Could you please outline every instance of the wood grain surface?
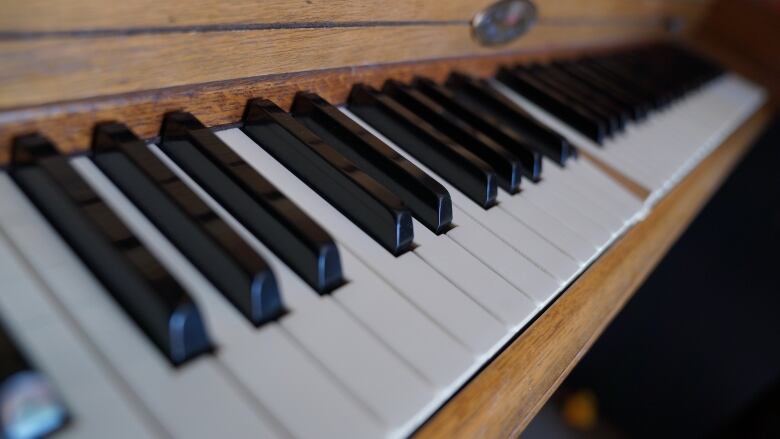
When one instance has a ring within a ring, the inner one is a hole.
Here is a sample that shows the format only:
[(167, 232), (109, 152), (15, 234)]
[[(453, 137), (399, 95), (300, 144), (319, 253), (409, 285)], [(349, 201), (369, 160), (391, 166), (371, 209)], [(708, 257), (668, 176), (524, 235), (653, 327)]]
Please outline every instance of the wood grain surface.
[[(468, 22), (476, 12), (491, 4), (495, 0), (450, 0), (444, 1), (396, 0), (391, 3), (383, 0), (234, 0), (229, 2), (218, 0), (142, 0), (119, 2), (108, 0), (72, 0), (67, 2), (48, 0), (7, 0), (0, 15), (0, 32), (7, 37), (29, 37), (41, 32), (86, 32), (112, 30), (133, 30), (152, 31), (180, 29), (185, 27), (278, 24), (317, 24), (321, 25), (368, 24), (379, 22)], [(692, 19), (698, 16), (709, 0), (536, 0), (542, 20), (575, 19), (643, 19), (672, 16)]]
[(108, 96), (5, 111), (0, 111), (0, 164), (5, 163), (9, 156), (11, 139), (16, 135), (37, 131), (51, 138), (63, 152), (77, 151), (88, 147), (93, 125), (99, 121), (116, 120), (126, 124), (141, 137), (148, 139), (157, 136), (163, 114), (168, 111), (181, 110), (192, 112), (208, 126), (218, 126), (239, 122), (247, 99), (264, 96), (285, 108), (289, 106), (295, 93), (301, 90), (309, 90), (320, 94), (333, 103), (344, 102), (352, 86), (359, 81), (379, 87), (388, 77), (404, 81), (412, 79), (416, 75), (427, 76), (438, 81), (443, 81), (451, 71), (456, 70), (479, 76), (492, 75), (500, 64), (571, 56), (584, 52), (593, 53), (630, 45), (632, 39), (622, 39), (617, 42), (593, 42), (594, 46), (570, 43), (563, 48), (545, 45), (505, 54), (458, 57), (428, 61), (341, 68), (299, 73), (286, 73), (234, 80)]
[(772, 114), (771, 105), (766, 105), (749, 119), (660, 202), (646, 219), (629, 231), (601, 257), (532, 324), (417, 432), (416, 438), (514, 438), (522, 431), (677, 239), (742, 157)]
[(605, 41), (627, 41), (657, 36), (663, 32), (662, 24), (635, 27), (626, 26), (561, 24), (540, 24), (520, 39), (499, 49), (481, 46), (474, 42), (467, 26), (420, 26), (408, 28), (387, 27), (320, 29), (284, 29), (235, 32), (216, 32), (157, 34), (95, 38), (59, 38), (18, 41), (0, 41), (0, 59), (3, 63), (0, 79), (0, 109), (4, 109), (98, 96), (265, 75), (337, 68), (347, 66), (360, 66), (505, 52), (532, 48), (540, 49), (568, 44), (592, 44)]

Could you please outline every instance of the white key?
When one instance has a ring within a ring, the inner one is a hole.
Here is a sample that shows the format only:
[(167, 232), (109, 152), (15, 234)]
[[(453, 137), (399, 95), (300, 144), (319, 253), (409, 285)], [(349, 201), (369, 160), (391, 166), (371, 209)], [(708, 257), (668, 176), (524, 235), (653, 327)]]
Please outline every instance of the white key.
[(666, 109), (652, 113), (647, 120), (637, 124), (629, 124), (625, 134), (609, 139), (600, 147), (539, 107), (494, 80), (492, 85), (549, 126), (564, 135), (577, 146), (650, 190), (652, 194), (645, 203), (652, 204), (673, 186), (760, 106), (765, 98), (764, 92), (734, 75), (725, 75), (700, 88)]
[[(17, 188), (6, 191), (12, 196), (6, 201), (23, 207), (12, 221), (2, 224), (14, 244), (34, 268), (44, 283), (116, 372), (156, 418), (168, 434), (178, 437), (254, 437), (259, 433), (274, 437), (273, 432), (267, 430), (242, 393), (224, 376), (224, 370), (210, 357), (200, 357), (177, 368), (173, 367), (120, 308), (73, 252), (63, 260), (53, 261), (51, 267), (39, 263), (39, 253), (51, 249), (60, 254), (68, 254), (61, 249), (68, 247)], [(47, 247), (28, 246), (36, 234), (42, 238)]]
[(506, 333), (497, 320), (426, 264), (413, 251), (397, 257), (391, 255), (279, 163), (239, 130), (233, 129), (217, 133), (234, 151), (290, 198), (312, 217), (317, 218), (332, 235), (344, 246), (355, 253), (407, 297), (472, 350), (475, 355), (484, 354)]
[(338, 289), (334, 297), (340, 303), (356, 318), (369, 327), (428, 381), (440, 389), (449, 387), (462, 378), (464, 373), (476, 362), (467, 348), (443, 330), (411, 303), (395, 291), (357, 258), (352, 252), (345, 248), (341, 252), (344, 271), (349, 279), (349, 283)]
[[(559, 291), (567, 278), (577, 271), (577, 267), (573, 261), (564, 256), (558, 259), (545, 260), (541, 258), (538, 264), (522, 253), (522, 249), (516, 249), (510, 246), (473, 219), (470, 215), (456, 207), (453, 211), (453, 216), (457, 218), (456, 227), (447, 233), (449, 237), (484, 261), (489, 266), (527, 293), (539, 304), (545, 304), (550, 297)], [(523, 226), (510, 218), (507, 222), (510, 229), (515, 231)], [(537, 239), (543, 243), (538, 247), (544, 247), (545, 242), (531, 231), (527, 231), (529, 238)], [(532, 243), (527, 240), (520, 240), (521, 247), (533, 247)], [(551, 267), (555, 274), (551, 274), (543, 267)], [(561, 273), (560, 278), (556, 277), (557, 273)], [(537, 259), (541, 252), (536, 252)]]
[(415, 220), (415, 240), (420, 246), (414, 250), (417, 254), (463, 290), (471, 293), (473, 298), (480, 303), (508, 328), (509, 333), (514, 333), (518, 330), (534, 316), (536, 308), (529, 293), (516, 289), (503, 278), (497, 275), (481, 262), (454, 241), (445, 236), (436, 236)]
[[(290, 420), (294, 417), (298, 423), (285, 423), (285, 428), (300, 433), (317, 431), (318, 435), (334, 436), (347, 435), (378, 435), (380, 430), (372, 421), (369, 414), (353, 403), (323, 375), (312, 370), (312, 360), (296, 351), (288, 337), (277, 329), (257, 331), (167, 239), (86, 157), (72, 159), (72, 164), (121, 218), (150, 251), (156, 256), (197, 301), (215, 338), (218, 351), (217, 360), (228, 367), (245, 386), (248, 381), (254, 395), (259, 400), (265, 402), (260, 411), (281, 412), (280, 418)], [(308, 396), (303, 396), (307, 389), (300, 387), (299, 379), (321, 390), (329, 390), (326, 401), (319, 401), (317, 407), (313, 407)], [(281, 367), (288, 367), (301, 372), (301, 377), (287, 373), (279, 377), (273, 375), (258, 375), (258, 368), (267, 362), (269, 371), (278, 373)], [(293, 400), (293, 390), (299, 391), (294, 413), (284, 412), (275, 406), (277, 399)], [(267, 347), (266, 342), (281, 349), (285, 362), (281, 363), (275, 352)], [(265, 389), (272, 381), (282, 381), (285, 387), (275, 386), (272, 393)], [(290, 362), (293, 357), (306, 364), (297, 364)], [(267, 419), (266, 423), (273, 424), (275, 419)], [(333, 419), (342, 419), (341, 423), (335, 423)], [(312, 290), (303, 294), (315, 294)]]
[(586, 239), (599, 250), (605, 246), (612, 236), (611, 231), (590, 218), (576, 207), (569, 204), (549, 186), (542, 181), (537, 184), (528, 185), (513, 199), (523, 200), (536, 206), (541, 210), (558, 219), (579, 235)]
[(563, 170), (550, 160), (545, 160), (545, 178), (536, 185), (548, 185), (550, 190), (570, 205), (576, 208), (605, 228), (614, 235), (621, 230), (624, 224), (624, 218), (618, 206), (613, 205), (610, 199), (598, 193), (589, 191), (588, 183), (580, 176)]
[[(445, 187), (450, 194), (454, 205), (467, 213), (470, 217), (490, 231), (494, 233), (518, 252), (518, 263), (525, 264), (526, 260), (556, 277), (566, 280), (576, 273), (580, 265), (576, 261), (579, 256), (584, 262), (594, 254), (595, 248), (553, 218), (545, 224), (548, 229), (561, 232), (550, 240), (520, 220), (512, 220), (503, 209), (514, 197), (503, 200), (498, 207), (485, 210), (475, 204), (459, 191), (377, 131), (343, 107), (341, 111), (429, 175)], [(466, 232), (484, 237), (483, 229), (470, 229)], [(523, 206), (524, 210), (537, 210), (531, 205)], [(574, 268), (569, 267), (574, 263)]]
[[(7, 329), (30, 359), (58, 390), (71, 417), (70, 423), (57, 437), (83, 437), (152, 438), (164, 433), (160, 431), (152, 417), (134, 396), (125, 391), (124, 384), (116, 379), (78, 331), (59, 311), (35, 276), (18, 257), (15, 251), (0, 232), (0, 264), (4, 271), (0, 277), (4, 292), (0, 296), (0, 315)], [(3, 174), (2, 186), (8, 184)]]
[(610, 195), (611, 199), (620, 206), (621, 211), (625, 218), (633, 218), (643, 209), (643, 200), (633, 194), (599, 169), (585, 157), (580, 159), (571, 161), (567, 166), (567, 170), (582, 176), (582, 181), (587, 182), (592, 191)]
[[(321, 297), (307, 286), (296, 276), (279, 265), (273, 266), (290, 313), (281, 320), (281, 327), (288, 332), (357, 398), (388, 426), (405, 428), (420, 421), (415, 417), (434, 398), (434, 389), (419, 376), (416, 371), (398, 357), (330, 297)], [(150, 148), (187, 184), (199, 194), (221, 216), (227, 214), (155, 146)], [(258, 241), (247, 238), (252, 237), (231, 218), (230, 224), (242, 233), (248, 243), (257, 249)], [(365, 288), (379, 290), (381, 283), (372, 284), (363, 280)], [(343, 262), (350, 260), (354, 266), (357, 260), (343, 254)], [(454, 358), (449, 352), (442, 352), (445, 357)], [(332, 294), (333, 298), (340, 296), (338, 289)], [(347, 293), (347, 298), (363, 292)], [(445, 341), (444, 350), (452, 345)], [(362, 282), (355, 281), (355, 286), (359, 288)], [(420, 319), (412, 316), (412, 324)], [(388, 308), (389, 313), (400, 308)]]

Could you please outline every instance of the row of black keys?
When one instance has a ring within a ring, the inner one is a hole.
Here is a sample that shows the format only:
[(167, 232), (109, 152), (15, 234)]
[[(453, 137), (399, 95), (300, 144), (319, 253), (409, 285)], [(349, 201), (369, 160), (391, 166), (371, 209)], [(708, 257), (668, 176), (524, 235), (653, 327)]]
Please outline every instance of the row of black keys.
[(598, 144), (602, 144), (605, 139), (623, 130), (627, 122), (639, 120), (645, 117), (649, 111), (660, 109), (720, 74), (722, 70), (712, 62), (673, 45), (663, 44), (601, 57), (589, 57), (567, 62), (555, 62), (544, 65), (522, 65), (502, 68), (496, 76), (499, 81), (551, 113)]
[[(546, 128), (483, 81), (453, 73), (444, 87), (422, 78), (410, 86), (389, 80), (381, 92), (360, 84), (352, 88), (348, 108), (486, 209), (495, 204), (498, 185), (514, 194), (523, 175), (535, 182), (540, 178), (542, 155), (562, 165), (575, 151), (564, 138)], [(446, 233), (452, 221), (451, 199), (444, 187), (324, 100), (310, 93), (299, 93), (290, 115), (265, 99), (250, 100), (243, 119), (243, 131), (395, 256), (411, 249), (413, 237), (412, 215), (436, 234)], [(16, 138), (10, 175), (127, 312), (174, 365), (212, 349), (199, 312), (188, 294), (153, 256), (48, 141), (37, 134)], [(95, 164), (252, 323), (259, 325), (285, 313), (280, 292), (268, 264), (126, 127), (115, 122), (96, 126), (91, 154)], [(166, 114), (161, 130), (160, 150), (321, 295), (344, 284), (338, 248), (330, 235), (244, 161), (190, 113), (177, 112)]]
[[(263, 98), (249, 102), (242, 130), (392, 253), (401, 254), (411, 248), (413, 238), (412, 215), (438, 235), (447, 231), (452, 221), (451, 199), (444, 187), (327, 102), (312, 93), (298, 94), (292, 116)], [(498, 184), (515, 193), (523, 174), (537, 181), (541, 171), (541, 153), (561, 162), (572, 152), (566, 140), (541, 126), (481, 81), (454, 73), (450, 89), (421, 78), (413, 88), (390, 80), (382, 93), (362, 85), (355, 86), (350, 99), (350, 107), (485, 208), (495, 203)], [(190, 297), (59, 152), (45, 137), (34, 134), (15, 139), (10, 175), (128, 313), (175, 365), (212, 348), (199, 313)], [(285, 313), (279, 291), (269, 266), (138, 138), (120, 123), (104, 123), (95, 127), (91, 159), (146, 216), (169, 238), (252, 323), (259, 325)], [(343, 283), (338, 247), (326, 232), (189, 113), (176, 112), (165, 115), (159, 148), (318, 292), (328, 293)], [(465, 101), (476, 97), (489, 102), (493, 111), (479, 115)], [(520, 129), (509, 129), (501, 121), (510, 117)], [(463, 117), (457, 118), (441, 108), (444, 103)], [(464, 120), (484, 130), (484, 135)]]

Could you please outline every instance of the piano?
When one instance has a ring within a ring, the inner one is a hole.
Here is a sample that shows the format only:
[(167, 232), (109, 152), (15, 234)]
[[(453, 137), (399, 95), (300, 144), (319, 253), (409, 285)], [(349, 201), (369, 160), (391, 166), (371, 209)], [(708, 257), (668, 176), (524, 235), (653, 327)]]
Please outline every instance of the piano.
[(431, 2), (253, 1), (186, 3), (182, 2), (14, 1), (0, 20), (0, 277), (0, 436), (10, 438), (253, 438), (516, 437), (656, 264), (744, 152), (771, 114), (770, 94), (763, 85), (740, 74), (694, 35), (711, 2), (565, 2), (516, 0)]

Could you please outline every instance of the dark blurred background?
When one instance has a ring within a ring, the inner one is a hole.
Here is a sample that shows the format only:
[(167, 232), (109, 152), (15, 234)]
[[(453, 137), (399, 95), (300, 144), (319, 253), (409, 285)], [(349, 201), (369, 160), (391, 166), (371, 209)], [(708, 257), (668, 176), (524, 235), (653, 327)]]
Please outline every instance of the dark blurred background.
[(780, 118), (775, 117), (749, 153), (625, 308), (612, 323), (525, 432), (522, 438), (618, 438), (631, 437), (780, 438)]
[[(748, 154), (653, 273), (574, 370), (522, 435), (523, 439), (556, 438), (780, 438), (780, 118), (776, 115)], [(698, 24), (695, 39), (702, 48), (709, 48), (733, 69), (765, 86), (776, 103), (780, 94), (780, 0), (714, 0), (706, 17)]]

